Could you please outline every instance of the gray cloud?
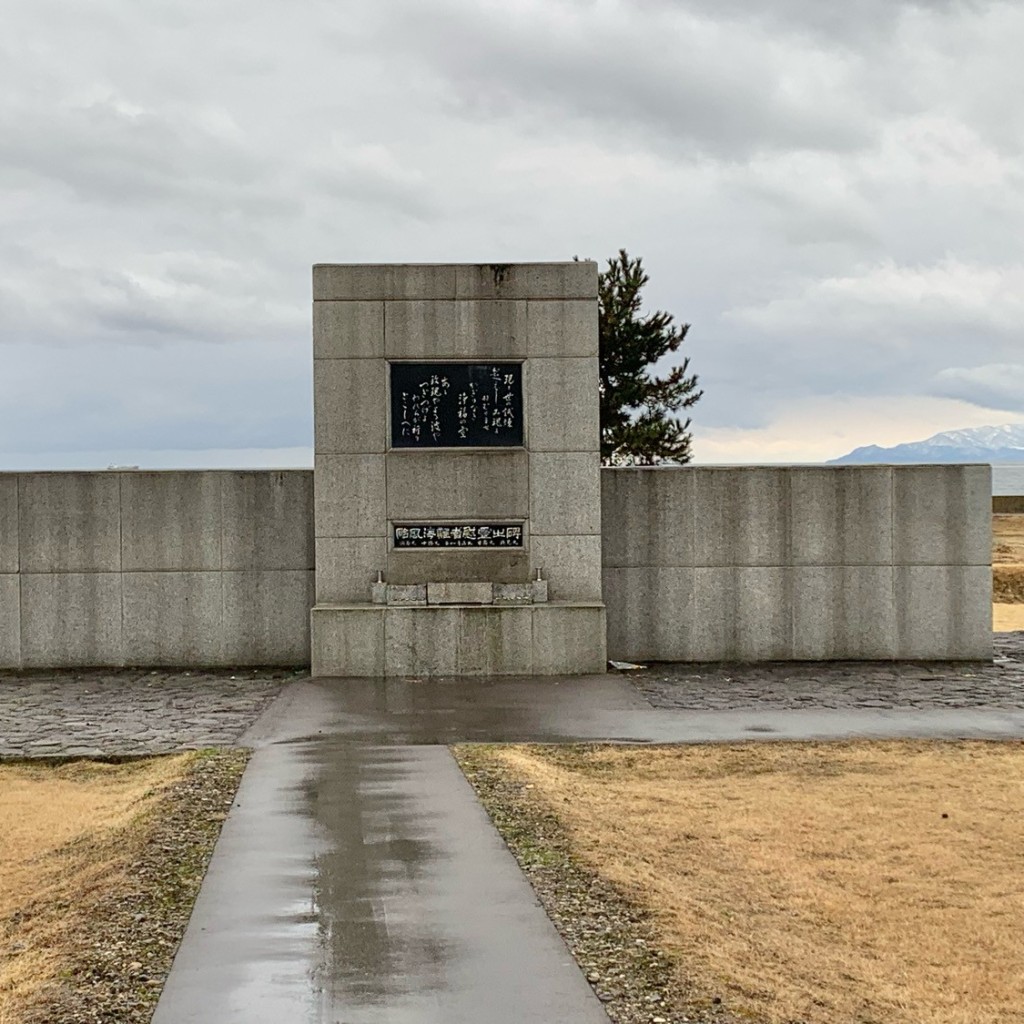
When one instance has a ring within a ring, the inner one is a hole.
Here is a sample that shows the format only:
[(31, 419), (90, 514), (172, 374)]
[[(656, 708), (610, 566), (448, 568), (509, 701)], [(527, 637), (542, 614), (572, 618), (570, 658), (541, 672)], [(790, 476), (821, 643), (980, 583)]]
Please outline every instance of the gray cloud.
[(950, 367), (939, 371), (931, 381), (931, 392), (936, 395), (958, 399), (988, 408), (1020, 414), (1024, 412), (1024, 363), (1007, 363), (967, 367)]
[(202, 5), (173, 0), (143, 5), (103, 0), (78, 9), (46, 0), (12, 0), (0, 46), (0, 452), (302, 447), (310, 440), (309, 266), (320, 261), (498, 260), (606, 257), (623, 245), (646, 259), (649, 303), (694, 323), (687, 346), (706, 393), (694, 416), (699, 426), (766, 428), (797, 409), (885, 396), (906, 407), (916, 401), (1015, 412), (1024, 272), (1019, 240), (1024, 231), (1023, 110), (1009, 100), (1020, 92), (1024, 10), (1012, 3), (779, 0), (601, 0), (400, 0), (386, 4)]
[(0, 416), (0, 452), (70, 452), (126, 449), (263, 447), (272, 448), (311, 444), (311, 368), (305, 360), (292, 358), (275, 346), (245, 343), (215, 346), (183, 342), (156, 350), (129, 346), (90, 344), (55, 351), (44, 346), (27, 345), (4, 347), (5, 401)]
[(860, 0), (855, 4), (822, 3), (818, 0), (775, 0), (771, 3), (758, 4), (745, 0), (641, 0), (640, 6), (645, 9), (665, 9), (689, 12), (700, 11), (704, 16), (741, 24), (755, 22), (770, 28), (812, 37), (829, 43), (857, 49), (890, 33), (902, 21), (923, 13), (976, 12), (995, 5), (988, 0)]
[[(605, 13), (592, 6), (561, 2), (536, 7), (524, 18), (521, 8), (449, 0), (428, 5), (410, 2), (390, 6), (399, 13), (378, 38), (388, 36), (414, 58), (431, 66), (448, 84), (451, 106), (479, 120), (529, 115), (538, 122), (574, 118), (577, 133), (592, 134), (598, 125), (612, 125), (621, 138), (651, 149), (733, 158), (761, 150), (818, 149), (846, 151), (866, 145), (872, 131), (858, 98), (842, 88), (847, 75), (840, 55), (809, 54), (805, 45), (770, 37), (751, 23), (737, 33), (730, 22), (694, 17), (691, 7), (656, 5), (642, 18), (625, 5)], [(812, 58), (801, 65), (793, 60), (801, 53)]]

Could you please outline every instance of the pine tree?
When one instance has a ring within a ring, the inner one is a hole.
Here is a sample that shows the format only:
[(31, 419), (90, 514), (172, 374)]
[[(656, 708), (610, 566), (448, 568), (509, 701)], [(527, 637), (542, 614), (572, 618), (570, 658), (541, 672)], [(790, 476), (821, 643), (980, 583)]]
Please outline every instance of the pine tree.
[(631, 259), (623, 248), (599, 276), (600, 402), (601, 454), (603, 463), (613, 465), (653, 465), (663, 462), (685, 463), (691, 459), (690, 418), (683, 422), (673, 414), (693, 406), (702, 396), (695, 373), (687, 376), (689, 357), (660, 378), (653, 374), (653, 364), (667, 353), (677, 352), (691, 325), (673, 326), (673, 316), (660, 311), (641, 317), (641, 289), (649, 282), (640, 258)]

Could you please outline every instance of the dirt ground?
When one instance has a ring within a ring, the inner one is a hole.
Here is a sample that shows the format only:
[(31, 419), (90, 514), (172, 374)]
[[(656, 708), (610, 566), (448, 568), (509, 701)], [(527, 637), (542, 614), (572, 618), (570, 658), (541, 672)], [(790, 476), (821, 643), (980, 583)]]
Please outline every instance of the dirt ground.
[(59, 764), (36, 762), (0, 763), (0, 1024), (77, 1024), (81, 1021), (127, 1024), (148, 1020), (187, 919), (217, 833), (245, 764), (244, 752), (195, 753), (112, 764), (82, 761)]
[[(676, 968), (671, 998), (657, 1010), (662, 1021), (682, 1020), (684, 1014), (726, 1014), (722, 1019), (781, 1024), (1007, 1024), (1024, 1021), (1024, 975), (1020, 953), (1024, 903), (1020, 858), (1024, 842), (1024, 745), (1018, 743), (854, 742), (839, 744), (760, 744), (663, 748), (597, 747), (469, 747), (471, 782), (494, 770), (515, 787), (484, 802), (515, 850), (516, 821), (540, 804), (568, 836), (569, 854), (650, 916), (659, 946)], [(537, 829), (531, 830), (529, 857), (538, 863), (569, 863), (563, 854), (536, 853)], [(628, 971), (618, 988), (629, 989)]]

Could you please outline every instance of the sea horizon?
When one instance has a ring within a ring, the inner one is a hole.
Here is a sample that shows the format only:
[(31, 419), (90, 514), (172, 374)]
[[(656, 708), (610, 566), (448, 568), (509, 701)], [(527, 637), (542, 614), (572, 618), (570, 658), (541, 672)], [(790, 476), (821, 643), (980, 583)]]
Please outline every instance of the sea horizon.
[(994, 463), (992, 467), (992, 495), (1024, 495), (1024, 464), (1018, 463)]

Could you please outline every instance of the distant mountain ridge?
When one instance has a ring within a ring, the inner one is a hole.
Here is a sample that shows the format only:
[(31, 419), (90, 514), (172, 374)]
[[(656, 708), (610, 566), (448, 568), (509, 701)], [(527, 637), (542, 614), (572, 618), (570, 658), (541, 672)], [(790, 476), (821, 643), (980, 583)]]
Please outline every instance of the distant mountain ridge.
[(943, 432), (921, 441), (906, 443), (887, 448), (874, 445), (861, 447), (839, 458), (831, 460), (829, 464), (912, 463), (957, 463), (961, 462), (1024, 463), (1024, 424), (1009, 424), (1000, 426), (988, 426)]

